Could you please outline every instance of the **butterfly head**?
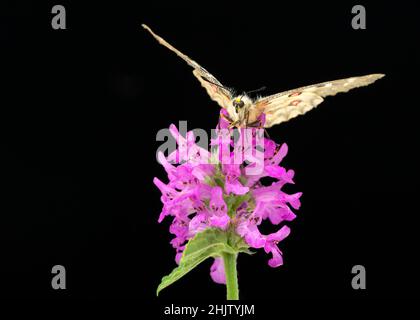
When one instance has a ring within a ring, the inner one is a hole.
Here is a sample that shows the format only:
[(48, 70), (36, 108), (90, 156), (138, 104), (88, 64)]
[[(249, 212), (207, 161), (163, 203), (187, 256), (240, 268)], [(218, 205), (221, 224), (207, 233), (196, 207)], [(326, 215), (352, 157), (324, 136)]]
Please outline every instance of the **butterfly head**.
[(232, 121), (241, 125), (245, 123), (247, 119), (246, 118), (250, 108), (252, 107), (252, 99), (245, 94), (244, 94), (237, 96), (232, 99), (230, 104), (227, 106), (227, 110)]
[(243, 108), (245, 104), (245, 103), (242, 99), (242, 97), (237, 97), (233, 99), (232, 104), (235, 109), (236, 113), (239, 113), (239, 110)]

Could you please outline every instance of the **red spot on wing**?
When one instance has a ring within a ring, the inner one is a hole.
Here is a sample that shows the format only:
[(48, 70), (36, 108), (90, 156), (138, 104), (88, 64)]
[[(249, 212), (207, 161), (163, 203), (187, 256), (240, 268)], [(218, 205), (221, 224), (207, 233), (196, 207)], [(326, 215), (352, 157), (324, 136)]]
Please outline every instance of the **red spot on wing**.
[(291, 94), (290, 93), (289, 97), (292, 97), (300, 95), (302, 92), (295, 92)]
[(262, 102), (257, 102), (257, 104), (256, 105), (259, 110), (263, 110), (269, 103), (268, 101), (260, 101)]
[(299, 100), (293, 100), (292, 103), (291, 101), (289, 105), (293, 106), (297, 106), (302, 100), (298, 99)]

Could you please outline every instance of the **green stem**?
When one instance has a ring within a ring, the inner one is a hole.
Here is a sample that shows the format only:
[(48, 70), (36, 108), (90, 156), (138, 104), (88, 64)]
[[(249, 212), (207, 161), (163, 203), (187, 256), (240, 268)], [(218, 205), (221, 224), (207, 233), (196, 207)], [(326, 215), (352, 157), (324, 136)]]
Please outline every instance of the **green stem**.
[(226, 279), (227, 299), (228, 300), (239, 300), (239, 294), (237, 274), (236, 263), (237, 258), (237, 254), (233, 254), (224, 252), (226, 253), (222, 254), (224, 265)]

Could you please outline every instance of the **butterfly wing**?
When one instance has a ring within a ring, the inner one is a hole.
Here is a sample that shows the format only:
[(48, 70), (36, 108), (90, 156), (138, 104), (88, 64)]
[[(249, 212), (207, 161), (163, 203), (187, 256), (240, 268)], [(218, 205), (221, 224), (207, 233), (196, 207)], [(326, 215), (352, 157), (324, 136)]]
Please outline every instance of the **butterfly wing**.
[(301, 115), (314, 108), (322, 102), (326, 96), (332, 96), (341, 92), (346, 92), (354, 88), (368, 85), (383, 77), (383, 74), (372, 74), (359, 77), (354, 77), (321, 83), (303, 87), (276, 94), (258, 99), (255, 102), (256, 109), (259, 113), (263, 112), (266, 116), (266, 120), (265, 127), (267, 128), (286, 121), (299, 115)]
[(143, 28), (150, 32), (153, 37), (162, 45), (166, 47), (172, 51), (180, 57), (189, 65), (194, 68), (193, 73), (196, 78), (200, 81), (201, 85), (205, 88), (211, 99), (217, 102), (221, 107), (226, 108), (231, 100), (233, 94), (229, 89), (225, 87), (211, 74), (207, 70), (202, 67), (196, 62), (175, 48), (162, 38), (154, 33), (147, 25), (142, 24)]

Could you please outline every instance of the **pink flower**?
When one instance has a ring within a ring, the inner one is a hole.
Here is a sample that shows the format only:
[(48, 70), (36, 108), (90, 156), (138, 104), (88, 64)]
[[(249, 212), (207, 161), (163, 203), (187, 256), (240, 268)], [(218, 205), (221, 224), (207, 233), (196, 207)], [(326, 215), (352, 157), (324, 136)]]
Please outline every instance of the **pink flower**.
[(215, 258), (210, 270), (210, 274), (213, 281), (220, 284), (226, 284), (226, 280), (225, 275), (223, 261), (220, 257), (216, 258)]
[(236, 230), (239, 235), (243, 237), (249, 246), (253, 248), (260, 248), (264, 247), (266, 241), (266, 237), (260, 233), (259, 228), (258, 230), (257, 224), (261, 224), (261, 220), (253, 220), (253, 218), (249, 219), (243, 219), (237, 226)]
[(246, 194), (249, 190), (249, 188), (245, 186), (244, 186), (240, 183), (239, 179), (241, 175), (241, 170), (239, 165), (229, 164), (224, 164), (223, 167), (223, 172), (225, 176), (225, 192), (228, 194), (232, 193), (238, 195), (242, 195)]
[(271, 252), (273, 257), (269, 260), (268, 264), (272, 267), (277, 267), (283, 264), (282, 253), (277, 246), (278, 242), (282, 241), (285, 238), (290, 234), (290, 228), (286, 226), (283, 226), (280, 230), (275, 233), (271, 234), (266, 237), (266, 244), (265, 242), (264, 249), (266, 253), (267, 253)]
[(264, 219), (269, 218), (272, 223), (276, 225), (284, 221), (289, 221), (293, 220), (296, 216), (287, 204), (291, 204), (293, 208), (298, 209), (300, 206), (300, 201), (299, 199), (302, 193), (297, 193), (293, 195), (289, 195), (280, 190), (282, 185), (284, 184), (284, 181), (274, 182), (270, 187), (261, 187), (253, 190), (253, 195), (256, 202), (259, 206), (261, 217)]
[[(282, 254), (277, 244), (289, 235), (290, 231), (289, 226), (284, 226), (274, 233), (262, 234), (258, 227), (266, 220), (275, 225), (295, 219), (294, 209), (299, 209), (301, 193), (287, 194), (281, 188), (286, 184), (293, 184), (294, 170), (288, 170), (279, 164), (289, 151), (286, 144), (279, 145), (267, 138), (262, 138), (264, 148), (262, 161), (263, 169), (259, 174), (248, 174), (245, 169), (258, 164), (248, 164), (255, 159), (246, 142), (251, 140), (251, 150), (259, 140), (255, 128), (250, 135), (244, 129), (240, 130), (240, 138), (242, 145), (234, 146), (229, 123), (221, 117), (218, 127), (220, 129), (219, 136), (212, 140), (211, 144), (219, 149), (219, 163), (210, 163), (210, 153), (196, 144), (192, 131), (186, 133), (184, 138), (173, 124), (169, 128), (180, 147), (166, 158), (162, 153), (158, 153), (158, 159), (167, 173), (169, 182), (165, 183), (155, 177), (153, 181), (162, 193), (161, 200), (164, 206), (158, 220), (160, 222), (167, 216), (173, 217), (169, 232), (175, 236), (170, 242), (176, 251), (176, 260), (179, 264), (186, 243), (198, 233), (208, 228), (218, 228), (227, 232), (233, 232), (240, 236), (250, 248), (262, 249), (273, 256), (267, 263), (272, 267), (277, 267), (283, 264)], [(211, 268), (211, 278), (218, 283), (225, 283), (223, 260), (217, 256)], [(265, 177), (270, 177), (276, 181), (270, 185), (263, 185), (261, 179)], [(243, 162), (235, 163), (238, 151), (243, 153)]]
[(208, 209), (209, 217), (209, 225), (214, 227), (218, 227), (222, 229), (226, 229), (229, 223), (230, 219), (227, 213), (227, 206), (223, 198), (223, 191), (221, 187), (215, 186), (217, 187), (212, 188), (211, 195), (209, 203), (209, 211)]

